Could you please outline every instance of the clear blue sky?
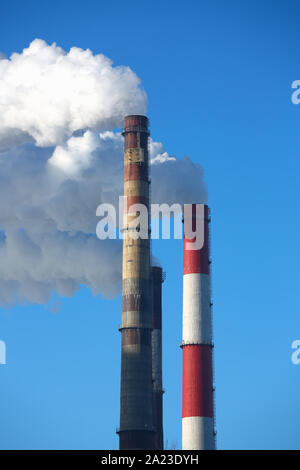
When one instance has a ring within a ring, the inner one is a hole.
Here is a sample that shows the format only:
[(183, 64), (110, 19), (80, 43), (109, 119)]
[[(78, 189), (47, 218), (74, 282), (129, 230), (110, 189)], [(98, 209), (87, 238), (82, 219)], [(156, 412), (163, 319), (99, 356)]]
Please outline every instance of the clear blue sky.
[[(129, 65), (141, 78), (149, 99), (149, 114), (153, 139), (163, 142), (167, 151), (180, 157), (186, 154), (204, 166), (209, 187), (209, 201), (212, 211), (212, 243), (216, 395), (218, 448), (300, 449), (299, 429), (300, 413), (299, 397), (300, 367), (291, 363), (291, 342), (300, 338), (299, 289), (299, 238), (300, 107), (291, 103), (291, 82), (300, 78), (299, 42), (300, 5), (297, 1), (155, 1), (148, 2), (126, 1), (20, 1), (1, 2), (0, 50), (7, 54), (22, 50), (37, 36), (67, 49), (74, 45), (103, 53), (117, 64)], [(94, 296), (85, 288), (70, 299), (64, 299), (60, 313), (55, 315), (42, 306), (30, 305), (0, 310), (0, 338), (7, 343), (7, 366), (0, 366), (0, 447), (29, 449), (48, 448), (117, 448), (118, 442), (115, 432), (119, 418), (120, 335), (117, 329), (121, 316), (120, 297), (111, 302)], [(182, 251), (181, 241), (155, 241), (154, 252), (160, 258), (168, 277), (164, 285), (163, 321), (164, 335), (165, 437), (170, 445), (181, 446), (181, 359)]]

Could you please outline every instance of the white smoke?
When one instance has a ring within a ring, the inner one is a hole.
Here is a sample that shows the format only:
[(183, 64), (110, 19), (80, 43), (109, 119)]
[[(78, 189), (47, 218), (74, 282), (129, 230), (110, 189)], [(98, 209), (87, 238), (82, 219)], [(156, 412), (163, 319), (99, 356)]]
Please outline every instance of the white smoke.
[(13, 53), (9, 60), (0, 60), (0, 75), (1, 79), (0, 96), (0, 136), (4, 137), (4, 143), (27, 141), (32, 138), (40, 146), (55, 145), (62, 142), (76, 130), (88, 127), (95, 130), (107, 130), (122, 126), (122, 117), (126, 114), (145, 113), (147, 103), (146, 94), (140, 87), (140, 80), (129, 67), (113, 67), (111, 60), (101, 54), (93, 55), (89, 49), (85, 50), (74, 47), (67, 53), (54, 43), (50, 46), (44, 40), (36, 39), (21, 54)]
[[(146, 95), (140, 88), (140, 79), (127, 67), (113, 67), (111, 61), (102, 55), (93, 56), (91, 52), (72, 47), (68, 54), (54, 44), (50, 46), (40, 40), (36, 40), (21, 54), (13, 54), (10, 59), (0, 60), (0, 184), (0, 303), (7, 305), (25, 301), (40, 303), (46, 303), (54, 292), (62, 296), (71, 296), (83, 285), (107, 297), (112, 297), (120, 292), (122, 242), (118, 240), (99, 240), (95, 234), (97, 222), (96, 209), (102, 202), (118, 205), (119, 196), (123, 194), (123, 137), (114, 129), (121, 126), (125, 114), (146, 112)], [(177, 159), (166, 153), (161, 143), (150, 141), (152, 202), (183, 203), (207, 201), (202, 166), (193, 163), (189, 158)]]

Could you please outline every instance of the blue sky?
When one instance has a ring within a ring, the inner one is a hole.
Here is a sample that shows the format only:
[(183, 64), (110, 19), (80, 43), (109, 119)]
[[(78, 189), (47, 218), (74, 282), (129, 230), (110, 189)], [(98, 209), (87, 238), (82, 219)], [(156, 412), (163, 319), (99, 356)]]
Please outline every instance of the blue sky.
[[(299, 236), (300, 106), (291, 104), (291, 82), (300, 78), (299, 41), (300, 8), (297, 1), (196, 1), (174, 2), (33, 1), (24, 2), (12, 0), (1, 4), (0, 50), (8, 55), (25, 47), (36, 37), (58, 44), (65, 49), (77, 46), (107, 55), (118, 65), (129, 65), (139, 76), (148, 95), (152, 138), (163, 142), (167, 151), (179, 157), (187, 155), (204, 166), (209, 192), (209, 202), (212, 212), (212, 240), (216, 399), (218, 449), (299, 449), (298, 425), (300, 418), (299, 395), (300, 367), (291, 363), (291, 342), (300, 338), (299, 293)], [(4, 449), (64, 448), (68, 449), (117, 448), (118, 442), (115, 432), (119, 418), (120, 335), (117, 329), (121, 316), (120, 296), (111, 302), (94, 296), (84, 288), (71, 299), (63, 299), (60, 314), (52, 314), (45, 306), (29, 305), (0, 310), (0, 339), (7, 343), (7, 365), (0, 367), (0, 447)], [(154, 254), (159, 257), (167, 276), (163, 291), (164, 367), (164, 402), (165, 438), (170, 446), (181, 447), (181, 361), (182, 247), (181, 240), (153, 242)]]

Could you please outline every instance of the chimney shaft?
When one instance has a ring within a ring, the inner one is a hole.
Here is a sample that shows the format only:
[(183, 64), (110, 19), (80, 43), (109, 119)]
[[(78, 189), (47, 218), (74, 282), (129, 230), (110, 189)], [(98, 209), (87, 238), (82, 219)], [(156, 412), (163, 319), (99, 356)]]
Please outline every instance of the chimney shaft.
[(124, 189), (125, 203), (124, 207), (123, 246), (122, 325), (120, 329), (122, 336), (121, 369), (120, 426), (118, 431), (119, 437), (119, 449), (153, 449), (153, 441), (154, 437), (153, 426), (152, 399), (152, 348), (151, 333), (152, 329), (150, 256), (150, 239), (131, 239), (127, 224), (138, 215), (129, 215), (128, 210), (132, 204), (141, 203), (149, 207), (148, 147), (148, 117), (135, 115), (125, 117), (124, 128)]
[(154, 449), (163, 450), (163, 398), (162, 375), (162, 293), (163, 273), (161, 267), (154, 266), (152, 269), (152, 347), (152, 372), (153, 394), (153, 423), (155, 432), (154, 437)]
[[(210, 279), (209, 238), (209, 209), (205, 204), (203, 208), (204, 220), (197, 220), (197, 224), (204, 223), (204, 244), (200, 250), (188, 250), (188, 244), (195, 239), (188, 240), (184, 237), (183, 298), (183, 340), (181, 345), (183, 350), (182, 423), (182, 450), (192, 450), (215, 449), (214, 409), (212, 341), (211, 288)], [(196, 204), (192, 206), (193, 227), (196, 223)]]

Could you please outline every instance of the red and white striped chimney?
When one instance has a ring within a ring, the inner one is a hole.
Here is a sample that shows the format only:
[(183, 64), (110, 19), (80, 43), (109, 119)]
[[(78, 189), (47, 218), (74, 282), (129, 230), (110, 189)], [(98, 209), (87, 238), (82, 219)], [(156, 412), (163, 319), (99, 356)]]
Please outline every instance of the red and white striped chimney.
[[(196, 239), (186, 237), (188, 220), (184, 221), (185, 230), (184, 243), (183, 279), (183, 340), (181, 345), (183, 352), (182, 425), (182, 450), (191, 450), (215, 449), (214, 404), (213, 379), (212, 330), (210, 268), (209, 247), (209, 223), (210, 219), (208, 205), (192, 204), (192, 211), (193, 231), (196, 223), (201, 224), (204, 230), (203, 246), (198, 249), (187, 249)], [(197, 206), (202, 216), (196, 220)]]

